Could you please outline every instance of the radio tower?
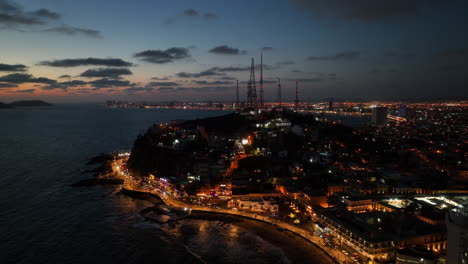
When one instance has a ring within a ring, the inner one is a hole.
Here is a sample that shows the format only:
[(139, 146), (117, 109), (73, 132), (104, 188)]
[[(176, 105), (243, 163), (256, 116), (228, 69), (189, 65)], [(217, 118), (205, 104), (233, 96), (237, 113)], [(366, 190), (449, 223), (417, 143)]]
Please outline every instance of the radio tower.
[(260, 107), (263, 108), (264, 106), (264, 95), (263, 78), (263, 53), (261, 53), (260, 74)]
[(240, 106), (239, 91), (239, 83), (237, 79), (236, 92), (236, 108), (239, 108)]
[(295, 96), (295, 108), (298, 109), (299, 105), (299, 92), (298, 85), (298, 81), (296, 80)]
[(282, 104), (282, 98), (281, 89), (281, 85), (280, 78), (278, 78), (278, 103), (281, 108)]
[(247, 96), (248, 106), (252, 107), (256, 107), (257, 105), (257, 98), (256, 91), (255, 76), (254, 67), (255, 67), (254, 63), (254, 59), (252, 57), (251, 62), (251, 64), (250, 79), (248, 83), (248, 92)]

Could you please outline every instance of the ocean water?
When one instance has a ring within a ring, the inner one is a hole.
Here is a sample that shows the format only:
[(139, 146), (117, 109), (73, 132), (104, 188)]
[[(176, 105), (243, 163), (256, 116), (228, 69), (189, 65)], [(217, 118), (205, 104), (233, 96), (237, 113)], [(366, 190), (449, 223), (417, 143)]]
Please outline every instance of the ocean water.
[[(58, 105), (51, 107), (21, 108), (0, 110), (0, 263), (131, 263), (291, 263), (282, 248), (262, 239), (255, 231), (248, 231), (234, 225), (219, 225), (216, 221), (194, 220), (185, 220), (175, 227), (163, 226), (143, 220), (138, 212), (150, 205), (146, 202), (134, 200), (124, 196), (115, 195), (117, 188), (109, 186), (85, 187), (69, 187), (73, 183), (92, 176), (81, 173), (83, 170), (93, 168), (85, 165), (88, 159), (100, 153), (121, 150), (130, 150), (135, 137), (153, 124), (178, 119), (192, 119), (225, 114), (225, 111), (157, 109), (112, 109), (97, 105)], [(311, 260), (315, 264), (321, 261)], [(327, 259), (325, 263), (332, 263)]]
[[(88, 159), (100, 153), (118, 150), (129, 150), (137, 134), (144, 131), (152, 124), (177, 119), (189, 119), (220, 115), (224, 111), (192, 111), (161, 109), (111, 109), (96, 105), (58, 105), (53, 107), (5, 109), (0, 111), (0, 263), (154, 263), (158, 261), (168, 263), (182, 263), (199, 262), (179, 239), (170, 239), (169, 234), (157, 225), (143, 221), (137, 212), (148, 204), (125, 197), (114, 195), (115, 187), (71, 188), (70, 184), (90, 176), (81, 173)], [(197, 245), (192, 245), (192, 250), (196, 251)], [(220, 233), (218, 239), (224, 239)]]

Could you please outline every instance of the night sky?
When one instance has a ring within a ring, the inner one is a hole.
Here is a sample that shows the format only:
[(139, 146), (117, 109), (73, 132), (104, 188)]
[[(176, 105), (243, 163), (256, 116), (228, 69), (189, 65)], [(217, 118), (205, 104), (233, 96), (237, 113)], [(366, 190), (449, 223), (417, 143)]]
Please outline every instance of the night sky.
[[(124, 0), (0, 0), (0, 101), (6, 102), (22, 99), (40, 99), (53, 102), (97, 102), (105, 100), (162, 101), (234, 100), (236, 78), (240, 83), (241, 93), (245, 97), (251, 57), (259, 65), (261, 51), (264, 59), (265, 96), (267, 101), (275, 101), (277, 77), (282, 79), (284, 101), (292, 101), (294, 96), (294, 80), (299, 80), (301, 100), (333, 98), (347, 100), (389, 100), (446, 98), (468, 99), (468, 1), (404, 0), (252, 0), (247, 1), (195, 0), (188, 1)], [(256, 67), (257, 81), (260, 67)]]

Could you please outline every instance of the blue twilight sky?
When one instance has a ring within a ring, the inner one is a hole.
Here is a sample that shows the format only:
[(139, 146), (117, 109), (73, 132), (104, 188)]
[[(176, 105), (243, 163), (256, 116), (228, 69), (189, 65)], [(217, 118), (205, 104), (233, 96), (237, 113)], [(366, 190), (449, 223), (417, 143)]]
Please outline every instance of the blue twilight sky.
[[(264, 62), (265, 98), (270, 101), (276, 100), (276, 80), (281, 77), (285, 101), (294, 99), (294, 80), (299, 80), (301, 100), (332, 98), (361, 100), (454, 98), (465, 99), (468, 95), (467, 83), (468, 35), (468, 2), (459, 0), (448, 1), (426, 0), (263, 0), (238, 1), (202, 0), (183, 1), (117, 0), (0, 0), (0, 102), (21, 99), (41, 99), (57, 102), (101, 101), (106, 99), (163, 101), (170, 100), (234, 100), (236, 79), (240, 82), (241, 94), (245, 97), (251, 57), (259, 64), (262, 49)], [(256, 69), (257, 87), (260, 76), (258, 65)]]

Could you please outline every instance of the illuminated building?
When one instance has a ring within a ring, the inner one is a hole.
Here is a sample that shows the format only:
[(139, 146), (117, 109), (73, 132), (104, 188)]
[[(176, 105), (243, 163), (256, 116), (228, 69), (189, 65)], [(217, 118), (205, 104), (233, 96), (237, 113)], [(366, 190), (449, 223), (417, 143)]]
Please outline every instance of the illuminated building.
[(387, 123), (388, 108), (386, 107), (381, 107), (375, 106), (377, 107), (372, 108), (372, 125), (379, 127), (382, 127), (386, 125)]
[(359, 253), (364, 260), (370, 260), (378, 263), (396, 259), (396, 249), (412, 247), (419, 245), (434, 252), (439, 252), (445, 250), (447, 242), (444, 224), (435, 226), (421, 221), (414, 215), (403, 215), (399, 213), (385, 213), (382, 211), (374, 211), (363, 213), (352, 213), (348, 211), (347, 213), (331, 208), (320, 208), (314, 211), (317, 214), (319, 222), (331, 236), (336, 237), (341, 245), (346, 245)]
[(434, 256), (431, 252), (422, 247), (416, 247), (412, 248), (398, 249), (396, 252), (396, 264), (434, 264), (438, 263), (438, 258)]
[(446, 217), (447, 225), (448, 240), (447, 253), (447, 263), (454, 264), (464, 264), (468, 263), (468, 212), (467, 208), (456, 207), (449, 211)]

